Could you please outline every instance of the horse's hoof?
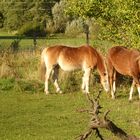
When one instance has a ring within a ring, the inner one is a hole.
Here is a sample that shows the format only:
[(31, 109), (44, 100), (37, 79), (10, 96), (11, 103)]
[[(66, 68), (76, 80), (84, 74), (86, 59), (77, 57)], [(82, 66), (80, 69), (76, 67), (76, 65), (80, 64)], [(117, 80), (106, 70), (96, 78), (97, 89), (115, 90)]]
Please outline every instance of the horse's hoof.
[(132, 102), (132, 100), (133, 99), (129, 98), (129, 102)]
[(113, 99), (114, 100), (115, 100), (115, 96), (111, 98)]
[(60, 89), (59, 93), (62, 94), (63, 93)]
[(90, 93), (91, 92), (86, 92), (85, 90), (84, 94), (89, 95)]
[(82, 93), (85, 94), (86, 93), (84, 89), (82, 89)]
[(49, 92), (47, 91), (44, 92), (46, 93), (44, 94), (49, 95)]
[(57, 92), (55, 93), (59, 93), (62, 94), (63, 92), (59, 89), (55, 91)]

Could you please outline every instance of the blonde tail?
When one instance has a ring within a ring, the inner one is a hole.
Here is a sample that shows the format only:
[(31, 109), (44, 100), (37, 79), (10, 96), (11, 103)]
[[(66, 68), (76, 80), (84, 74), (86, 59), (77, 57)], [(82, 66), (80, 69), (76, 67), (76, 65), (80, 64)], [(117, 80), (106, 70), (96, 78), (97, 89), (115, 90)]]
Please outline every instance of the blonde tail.
[(48, 48), (45, 48), (42, 52), (41, 57), (40, 70), (40, 79), (44, 81), (45, 81), (45, 77), (46, 71), (47, 70), (46, 67), (44, 57), (45, 54), (46, 56), (46, 52)]
[(41, 60), (40, 69), (40, 79), (44, 81), (45, 81), (45, 77), (46, 69), (44, 60)]

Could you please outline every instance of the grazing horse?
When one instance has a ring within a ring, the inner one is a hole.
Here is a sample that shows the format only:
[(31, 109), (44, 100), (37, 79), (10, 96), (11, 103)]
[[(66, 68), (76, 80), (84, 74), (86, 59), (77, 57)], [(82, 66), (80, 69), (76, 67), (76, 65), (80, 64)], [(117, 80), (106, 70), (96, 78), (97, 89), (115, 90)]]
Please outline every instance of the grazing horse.
[(134, 87), (135, 86), (136, 86), (139, 93), (139, 100), (140, 98), (140, 52), (138, 50), (134, 50), (128, 49), (125, 47), (119, 46), (115, 46), (117, 47), (112, 47), (108, 52), (108, 58), (109, 74), (111, 93), (113, 100), (115, 97), (116, 85), (115, 80), (116, 82), (116, 72), (117, 72), (123, 75), (127, 75), (133, 78), (133, 80), (131, 88), (129, 95), (129, 99), (131, 102), (132, 98), (132, 95)]
[(45, 76), (45, 91), (47, 95), (49, 93), (48, 88), (48, 82), (50, 75), (53, 69), (53, 77), (52, 75), (54, 85), (56, 88), (56, 92), (62, 93), (58, 84), (58, 72), (59, 66), (62, 70), (67, 71), (73, 71), (77, 69), (82, 69), (84, 72), (82, 85), (82, 89), (85, 93), (89, 93), (89, 80), (91, 69), (94, 69), (95, 66), (97, 66), (98, 71), (100, 75), (102, 85), (107, 92), (109, 89), (108, 73), (107, 68), (105, 61), (105, 60), (101, 54), (95, 49), (90, 46), (83, 46), (75, 48), (65, 46), (61, 45), (55, 45), (57, 46), (48, 47), (43, 50), (41, 56), (41, 74), (44, 74), (41, 76)]

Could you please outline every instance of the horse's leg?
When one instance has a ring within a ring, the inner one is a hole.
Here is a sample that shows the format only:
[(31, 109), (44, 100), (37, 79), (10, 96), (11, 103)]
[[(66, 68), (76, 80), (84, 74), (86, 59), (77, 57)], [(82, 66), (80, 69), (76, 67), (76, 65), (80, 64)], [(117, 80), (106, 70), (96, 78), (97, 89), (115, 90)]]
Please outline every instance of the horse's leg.
[(84, 80), (85, 76), (84, 75), (86, 74), (84, 74), (82, 78), (82, 87), (81, 87), (83, 92), (85, 92), (85, 78)]
[(137, 86), (137, 87), (139, 95), (139, 101), (140, 99), (140, 85)]
[(116, 99), (115, 98), (116, 84), (116, 72), (113, 68), (113, 66), (110, 72), (109, 79), (110, 83), (110, 87), (112, 99)]
[(116, 71), (114, 69), (113, 76), (113, 91), (115, 94), (116, 90)]
[(82, 87), (84, 91), (85, 89), (85, 93), (88, 94), (89, 92), (89, 81), (90, 73), (91, 69), (90, 68), (86, 68), (85, 71), (83, 78), (83, 82)]
[(115, 76), (115, 71), (111, 62), (110, 58), (107, 58), (108, 62), (108, 68), (109, 76), (110, 90), (112, 98), (113, 99), (115, 99), (115, 89), (116, 91), (114, 78)]
[(59, 65), (55, 66), (53, 76), (52, 75), (54, 85), (56, 88), (56, 92), (62, 93), (62, 91), (61, 91), (59, 86), (58, 83), (58, 78), (59, 70), (59, 66), (57, 66)]
[(129, 101), (133, 100), (132, 99), (132, 96), (135, 84), (136, 84), (134, 80), (133, 80), (130, 91), (129, 96)]
[(49, 95), (48, 87), (48, 83), (49, 79), (52, 69), (51, 67), (46, 69), (45, 80), (45, 90), (44, 90), (47, 96), (48, 93)]
[(140, 98), (140, 84), (136, 84), (139, 96), (139, 100)]

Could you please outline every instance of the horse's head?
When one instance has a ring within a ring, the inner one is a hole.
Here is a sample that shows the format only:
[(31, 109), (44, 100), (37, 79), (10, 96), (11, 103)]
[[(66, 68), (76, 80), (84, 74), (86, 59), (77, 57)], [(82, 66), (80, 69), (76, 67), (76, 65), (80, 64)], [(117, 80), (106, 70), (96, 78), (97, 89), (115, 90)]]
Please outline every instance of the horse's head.
[(110, 88), (109, 83), (109, 78), (107, 65), (105, 57), (104, 59), (101, 59), (104, 61), (100, 62), (100, 63), (98, 66), (97, 65), (98, 69), (100, 76), (100, 80), (103, 87), (106, 92), (109, 92)]
[(101, 74), (101, 83), (103, 87), (106, 92), (109, 92), (110, 88), (109, 83), (108, 73), (106, 72), (104, 72), (102, 76)]

